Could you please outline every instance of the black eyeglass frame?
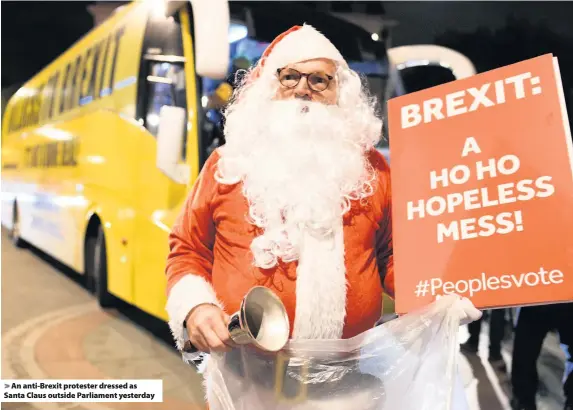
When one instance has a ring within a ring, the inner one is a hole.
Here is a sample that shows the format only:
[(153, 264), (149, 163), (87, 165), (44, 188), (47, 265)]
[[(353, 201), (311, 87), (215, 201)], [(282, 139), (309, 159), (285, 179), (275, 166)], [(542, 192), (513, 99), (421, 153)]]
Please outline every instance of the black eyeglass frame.
[[(300, 76), (299, 80), (295, 84), (291, 86), (287, 86), (283, 84), (280, 80), (280, 73), (287, 68), (283, 67), (278, 69), (276, 73), (279, 81), (284, 87), (289, 88), (295, 88), (301, 82), (302, 78), (306, 78), (308, 87), (313, 91), (320, 93), (328, 89), (330, 83), (334, 78), (334, 77), (323, 72), (318, 71), (309, 73), (303, 73), (297, 70), (292, 68), (288, 68), (288, 70), (291, 70), (299, 74)], [(325, 88), (321, 90), (316, 90), (311, 84), (308, 80), (311, 75), (315, 75), (318, 74), (324, 75), (327, 77), (328, 81)]]

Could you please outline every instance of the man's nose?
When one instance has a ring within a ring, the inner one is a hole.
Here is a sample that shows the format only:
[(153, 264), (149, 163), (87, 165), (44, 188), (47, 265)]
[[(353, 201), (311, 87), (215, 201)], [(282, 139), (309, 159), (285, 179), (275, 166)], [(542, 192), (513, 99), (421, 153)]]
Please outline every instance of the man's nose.
[(308, 87), (308, 83), (306, 78), (304, 76), (299, 82), (295, 88), (294, 93), (296, 98), (310, 98), (312, 95), (312, 90)]

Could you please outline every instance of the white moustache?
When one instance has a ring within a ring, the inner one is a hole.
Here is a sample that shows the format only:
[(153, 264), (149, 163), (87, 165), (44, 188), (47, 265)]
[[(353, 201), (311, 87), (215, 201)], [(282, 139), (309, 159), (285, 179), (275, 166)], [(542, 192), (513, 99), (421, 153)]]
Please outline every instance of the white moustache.
[[(346, 128), (344, 124), (346, 120), (340, 108), (334, 105), (328, 105), (317, 102), (298, 100), (285, 100), (281, 101), (273, 101), (261, 112), (260, 124), (269, 124), (273, 126), (276, 124), (283, 124), (282, 127), (288, 127), (289, 132), (293, 133), (302, 134), (307, 132), (316, 133), (309, 130), (313, 129), (317, 130), (319, 129), (327, 133)], [(288, 130), (283, 128), (274, 130), (280, 133)]]
[(297, 113), (304, 112), (312, 112), (316, 113), (321, 112), (323, 113), (328, 112), (334, 112), (337, 106), (333, 105), (328, 105), (323, 103), (302, 99), (291, 99), (287, 100), (274, 100), (270, 102), (269, 106), (272, 110)]

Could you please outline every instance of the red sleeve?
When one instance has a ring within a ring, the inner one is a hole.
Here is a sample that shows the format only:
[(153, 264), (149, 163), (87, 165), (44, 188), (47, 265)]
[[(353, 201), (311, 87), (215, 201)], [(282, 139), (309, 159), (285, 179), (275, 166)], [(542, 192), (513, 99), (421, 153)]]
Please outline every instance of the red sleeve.
[(168, 243), (170, 249), (166, 265), (167, 287), (167, 303), (166, 308), (169, 318), (169, 324), (174, 335), (178, 347), (182, 346), (187, 334), (183, 327), (183, 323), (189, 312), (197, 305), (211, 303), (223, 308), (211, 284), (211, 274), (213, 263), (213, 247), (215, 239), (215, 228), (211, 205), (216, 189), (217, 183), (214, 178), (219, 153), (215, 152), (209, 158), (205, 164), (170, 232)]
[(394, 281), (393, 254), (392, 229), (391, 190), (390, 169), (386, 160), (380, 153), (376, 152), (372, 162), (377, 175), (377, 190), (375, 195), (378, 195), (379, 201), (381, 205), (381, 218), (379, 222), (379, 227), (376, 236), (376, 255), (384, 292), (393, 299), (395, 294)]
[(183, 208), (178, 216), (170, 233), (168, 243), (170, 251), (167, 260), (166, 273), (168, 281), (168, 295), (172, 288), (184, 275), (193, 274), (200, 276), (210, 282), (211, 272), (213, 261), (213, 247), (215, 235), (215, 229), (210, 204), (215, 191), (213, 175), (210, 168), (214, 165), (208, 161), (203, 168), (184, 204)]

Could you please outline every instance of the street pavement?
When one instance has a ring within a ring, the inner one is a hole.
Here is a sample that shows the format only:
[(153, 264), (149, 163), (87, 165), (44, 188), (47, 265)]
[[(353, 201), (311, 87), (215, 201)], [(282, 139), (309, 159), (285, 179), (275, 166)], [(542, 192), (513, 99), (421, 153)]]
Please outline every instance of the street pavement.
[(52, 410), (66, 409), (81, 410), (105, 410), (110, 409), (133, 410), (195, 410), (204, 409), (200, 375), (191, 367), (183, 362), (177, 352), (161, 339), (154, 335), (156, 329), (146, 330), (138, 322), (142, 319), (128, 309), (103, 311), (99, 308), (95, 299), (75, 278), (73, 274), (37, 252), (26, 249), (16, 249), (2, 230), (2, 298), (1, 323), (2, 345), (2, 379), (163, 379), (163, 403), (2, 403), (2, 409), (13, 410), (29, 410), (33, 409)]
[[(459, 354), (459, 365), (471, 410), (484, 410), (495, 409), (512, 410), (509, 404), (511, 395), (510, 375), (498, 372), (487, 361), (489, 341), (488, 333), (489, 327), (484, 322), (481, 336), (478, 355)], [(562, 379), (564, 374), (565, 354), (560, 348), (558, 337), (554, 334), (549, 334), (545, 339), (542, 351), (538, 361), (539, 387), (537, 400), (538, 410), (563, 410), (564, 402), (562, 387)], [(511, 370), (512, 339), (508, 338), (502, 342), (502, 355), (507, 365), (508, 370)], [(460, 329), (459, 339), (462, 344), (470, 336), (465, 327)]]
[[(2, 360), (1, 376), (6, 379), (163, 379), (164, 403), (2, 403), (2, 410), (58, 410), (62, 409), (85, 410), (162, 410), (204, 410), (201, 376), (193, 368), (185, 364), (171, 345), (166, 325), (150, 318), (135, 309), (128, 307), (106, 311), (99, 308), (94, 298), (82, 285), (78, 276), (34, 249), (15, 249), (2, 228), (1, 246), (2, 250), (2, 307), (1, 314)], [(459, 354), (459, 365), (471, 410), (509, 410), (508, 401), (509, 384), (506, 376), (498, 374), (487, 363), (487, 325), (483, 330), (479, 355), (467, 357)], [(564, 358), (555, 336), (551, 335), (547, 340), (539, 363), (541, 384), (540, 410), (562, 410), (561, 380)], [(511, 357), (511, 341), (504, 345), (504, 355), (509, 365)], [(464, 327), (460, 331), (460, 343), (467, 339), (467, 331)]]

